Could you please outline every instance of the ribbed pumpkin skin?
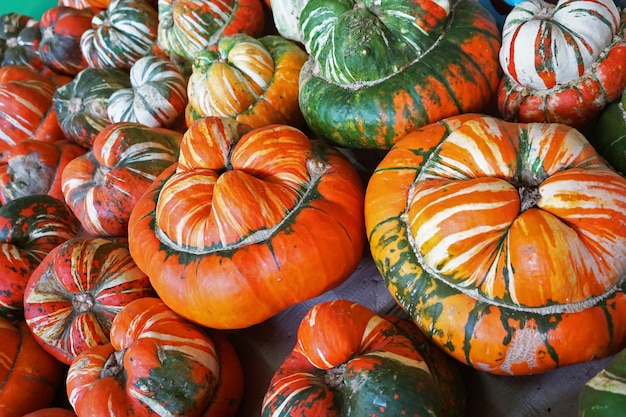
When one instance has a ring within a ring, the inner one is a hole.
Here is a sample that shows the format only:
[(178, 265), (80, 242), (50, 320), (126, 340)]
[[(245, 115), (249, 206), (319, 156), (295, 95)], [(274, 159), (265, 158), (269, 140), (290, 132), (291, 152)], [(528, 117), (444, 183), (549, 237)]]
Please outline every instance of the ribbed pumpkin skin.
[(177, 313), (206, 327), (222, 329), (247, 327), (265, 320), (291, 305), (314, 297), (340, 284), (353, 272), (361, 260), (364, 241), (362, 209), (363, 187), (356, 171), (340, 152), (324, 144), (310, 139), (298, 129), (285, 125), (274, 125), (251, 130), (231, 119), (207, 117), (198, 121), (185, 133), (178, 163), (163, 172), (135, 205), (129, 220), (129, 241), (131, 252), (137, 263), (148, 275), (159, 296)]
[(90, 68), (112, 68), (129, 69), (137, 60), (150, 52), (157, 38), (158, 20), (157, 11), (145, 0), (111, 0), (106, 9), (96, 14), (92, 20), (92, 27), (84, 32), (80, 40), (80, 48)]
[(626, 350), (621, 350), (608, 365), (597, 374), (587, 381), (578, 396), (578, 417), (621, 417), (626, 409), (626, 387), (624, 383), (626, 379)]
[(62, 174), (61, 183), (63, 194), (66, 202), (79, 219), (84, 229), (88, 234), (98, 236), (126, 236), (128, 232), (128, 220), (132, 209), (137, 201), (157, 177), (168, 167), (177, 161), (182, 133), (163, 128), (153, 128), (130, 122), (111, 123), (98, 134), (90, 151), (68, 163)]
[(74, 237), (78, 233), (79, 223), (65, 203), (47, 195), (34, 195), (13, 200), (0, 207), (0, 284), (0, 317), (13, 318), (23, 318), (23, 304), (24, 292), (30, 275), (50, 251), (63, 242)]
[(132, 87), (114, 92), (110, 97), (107, 110), (108, 115), (111, 122), (129, 122), (140, 123), (150, 127), (172, 127), (184, 113), (187, 102), (187, 80), (177, 65), (167, 58), (155, 56), (144, 56), (136, 61), (130, 69), (130, 80)]
[[(222, 336), (214, 341), (204, 330), (175, 314), (160, 299), (145, 297), (129, 304), (116, 315), (111, 330), (111, 344), (96, 346), (80, 354), (70, 366), (67, 379), (67, 391), (70, 402), (79, 415), (138, 416), (172, 415), (213, 417), (219, 415), (226, 417), (234, 416), (241, 398), (235, 398), (242, 392), (243, 382), (240, 364), (227, 340)], [(231, 398), (236, 406), (228, 412), (226, 408), (215, 408), (220, 414), (211, 414), (213, 406), (222, 405), (221, 400)]]
[(14, 323), (0, 316), (0, 355), (3, 359), (0, 363), (0, 414), (4, 417), (22, 417), (26, 414), (52, 405), (58, 388), (62, 383), (65, 373), (65, 366), (50, 355), (40, 346), (31, 334), (27, 325), (23, 320)]
[(260, 0), (208, 0), (199, 2), (195, 0), (158, 0), (158, 45), (168, 56), (183, 67), (190, 67), (197, 54), (217, 43), (221, 37), (232, 35), (238, 33), (245, 33), (254, 37), (259, 37), (262, 33), (265, 25), (263, 7)]
[[(607, 104), (619, 98), (626, 84), (626, 15), (619, 11), (611, 0), (594, 1), (580, 0), (561, 1), (554, 6), (539, 0), (529, 0), (516, 6), (508, 17), (503, 30), (503, 46), (500, 60), (505, 72), (497, 92), (497, 104), (499, 112), (505, 120), (521, 122), (555, 122), (581, 128), (591, 123)], [(553, 15), (542, 12), (541, 6), (549, 9)], [(527, 60), (530, 55), (536, 56), (531, 63)]]
[(567, 125), (510, 123), (486, 116), (468, 114), (447, 119), (409, 134), (388, 153), (372, 175), (366, 192), (365, 209), (366, 228), (373, 258), (391, 293), (424, 332), (453, 357), (478, 369), (497, 374), (531, 374), (611, 355), (626, 345), (624, 278), (626, 267), (626, 231), (620, 225), (626, 220), (623, 202), (626, 195), (626, 180), (609, 167), (580, 133)]
[(93, 346), (109, 343), (109, 332), (114, 318), (125, 305), (138, 298), (154, 296), (154, 292), (147, 277), (137, 266), (131, 257), (125, 242), (103, 238), (79, 236), (68, 240), (51, 250), (32, 273), (24, 292), (24, 317), (34, 336), (46, 351), (65, 364), (70, 365), (77, 355)]
[(131, 87), (130, 75), (125, 71), (115, 68), (92, 68), (88, 67), (81, 71), (68, 83), (56, 89), (53, 96), (52, 102), (59, 124), (67, 139), (90, 150), (98, 133), (111, 123), (107, 113), (109, 99), (115, 91)]
[[(451, 2), (448, 9), (433, 2), (413, 0), (389, 1), (368, 9), (369, 2), (357, 1), (331, 2), (312, 0), (303, 8), (300, 24), (306, 49), (311, 56), (301, 70), (299, 102), (306, 122), (317, 136), (343, 147), (388, 149), (409, 131), (449, 116), (483, 110), (497, 90), (501, 72), (498, 60), (500, 34), (492, 16), (478, 2), (462, 0)], [(425, 35), (415, 25), (423, 28)]]
[(4, 152), (0, 153), (0, 203), (5, 204), (14, 199), (30, 195), (47, 194), (63, 202), (64, 198), (61, 187), (61, 175), (66, 165), (72, 160), (85, 154), (87, 150), (81, 146), (65, 140), (59, 140), (51, 143), (37, 140), (25, 140), (14, 145)]
[(0, 68), (0, 152), (4, 152), (21, 141), (32, 139), (50, 142), (63, 139), (65, 136), (58, 124), (58, 120), (53, 108), (53, 99), (57, 86), (53, 80), (28, 67), (11, 65)]
[(408, 321), (382, 317), (361, 305), (345, 300), (316, 304), (305, 316), (300, 324), (295, 347), (273, 376), (262, 404), (262, 417), (315, 416), (418, 416), (422, 415), (456, 417), (464, 415), (465, 396), (460, 375), (451, 360), (427, 342), (424, 336), (414, 338), (420, 330)]
[(0, 15), (0, 66), (26, 66), (38, 72), (43, 70), (45, 66), (40, 57), (38, 52), (41, 39), (41, 35), (39, 27), (39, 21), (28, 16), (18, 13), (11, 12)]
[(58, 73), (73, 76), (88, 66), (80, 47), (80, 40), (83, 33), (91, 28), (91, 22), (94, 15), (93, 11), (88, 8), (79, 9), (60, 5), (49, 9), (43, 14), (39, 22), (39, 26), (41, 33), (41, 40), (38, 51), (42, 61), (49, 68)]
[(298, 90), (300, 70), (309, 56), (295, 43), (278, 36), (270, 35), (257, 39), (245, 34), (236, 34), (221, 39), (215, 50), (202, 52), (195, 58), (193, 70), (188, 83), (189, 107), (186, 118), (188, 127), (199, 118), (208, 116), (231, 117), (254, 128), (258, 128), (272, 124), (286, 124), (300, 128), (304, 123), (298, 102)]

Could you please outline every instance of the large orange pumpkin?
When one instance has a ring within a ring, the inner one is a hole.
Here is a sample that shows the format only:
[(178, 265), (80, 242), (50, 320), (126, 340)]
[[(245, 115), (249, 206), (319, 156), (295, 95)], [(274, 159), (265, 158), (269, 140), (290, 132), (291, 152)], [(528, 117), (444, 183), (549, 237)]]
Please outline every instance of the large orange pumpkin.
[(626, 299), (624, 278), (626, 273), (626, 180), (601, 159), (580, 131), (563, 124), (538, 123), (518, 124), (487, 116), (467, 114), (424, 127), (406, 136), (384, 157), (369, 181), (365, 203), (366, 226), (372, 255), (393, 296), (427, 335), (455, 358), (481, 370), (499, 374), (531, 374), (611, 355), (626, 346)]
[(341, 153), (328, 145), (309, 139), (302, 131), (287, 125), (272, 125), (242, 133), (249, 129), (230, 118), (207, 117), (196, 122), (184, 135), (178, 163), (165, 170), (137, 202), (130, 216), (128, 237), (131, 253), (137, 264), (148, 275), (155, 290), (169, 307), (186, 318), (211, 328), (243, 328), (259, 323), (289, 306), (314, 297), (338, 285), (351, 275), (361, 260), (365, 239), (363, 228), (363, 187), (357, 172)]

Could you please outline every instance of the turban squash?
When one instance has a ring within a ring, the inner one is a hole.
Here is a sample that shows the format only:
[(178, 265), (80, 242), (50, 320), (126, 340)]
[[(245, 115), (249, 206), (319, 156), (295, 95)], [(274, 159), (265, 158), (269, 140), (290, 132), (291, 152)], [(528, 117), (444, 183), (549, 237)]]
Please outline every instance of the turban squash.
[(429, 337), (455, 358), (482, 371), (498, 374), (532, 374), (613, 354), (626, 345), (626, 296), (624, 292), (626, 269), (626, 180), (603, 160), (579, 131), (564, 124), (508, 122), (484, 115), (468, 114), (449, 118), (408, 134), (385, 156), (372, 175), (366, 191), (365, 206), (366, 229), (373, 257), (392, 295)]
[(461, 374), (449, 357), (427, 340), (411, 321), (392, 316), (381, 316), (360, 304), (345, 300), (318, 303), (304, 317), (298, 329), (296, 345), (273, 376), (262, 404), (262, 417), (315, 416), (339, 417), (344, 416), (421, 416), (460, 417), (465, 414), (465, 393)]
[(499, 59), (504, 73), (497, 95), (498, 109), (505, 120), (523, 122), (558, 122), (581, 128), (590, 123), (608, 103), (619, 98), (626, 83), (626, 14), (622, 13), (612, 0), (561, 0), (556, 5), (542, 0), (526, 0), (514, 7), (507, 17), (502, 32), (502, 46)]
[(413, 0), (372, 2), (344, 0), (339, 1), (313, 0), (305, 5), (299, 17), (304, 46), (310, 55), (300, 74), (299, 102), (306, 122), (317, 136), (343, 147), (387, 149), (410, 130), (461, 113), (482, 111), (495, 95), (501, 75), (498, 59), (500, 33), (491, 14), (474, 0), (445, 1)]
[(299, 130), (288, 125), (274, 125), (252, 129), (229, 118), (206, 117), (195, 122), (183, 136), (178, 162), (165, 170), (137, 202), (129, 217), (128, 236), (131, 253), (140, 268), (146, 272), (159, 296), (174, 311), (188, 319), (210, 328), (244, 328), (261, 322), (293, 304), (315, 297), (340, 284), (351, 275), (361, 260), (365, 243), (363, 220), (363, 185), (357, 172), (343, 154), (325, 143), (312, 140)]

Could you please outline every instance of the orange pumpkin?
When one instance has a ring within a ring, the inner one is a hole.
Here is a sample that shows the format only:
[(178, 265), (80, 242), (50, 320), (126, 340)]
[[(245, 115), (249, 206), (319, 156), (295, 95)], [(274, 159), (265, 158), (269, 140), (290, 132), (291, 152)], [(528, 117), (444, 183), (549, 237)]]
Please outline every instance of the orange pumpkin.
[(209, 117), (196, 121), (183, 136), (178, 163), (165, 170), (137, 202), (129, 219), (129, 247), (137, 265), (148, 275), (155, 290), (168, 306), (184, 317), (210, 328), (243, 328), (261, 322), (289, 306), (314, 297), (338, 285), (351, 275), (360, 262), (364, 245), (363, 220), (363, 186), (357, 172), (341, 153), (328, 145), (309, 139), (302, 131), (287, 125), (273, 125), (251, 130), (231, 119)]

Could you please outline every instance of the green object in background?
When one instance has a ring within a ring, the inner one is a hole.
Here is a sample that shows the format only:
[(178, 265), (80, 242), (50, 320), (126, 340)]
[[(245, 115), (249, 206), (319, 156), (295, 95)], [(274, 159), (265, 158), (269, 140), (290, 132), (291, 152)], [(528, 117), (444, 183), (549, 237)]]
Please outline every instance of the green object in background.
[(58, 0), (35, 0), (9, 1), (4, 0), (0, 6), (0, 15), (8, 13), (18, 13), (26, 15), (35, 19), (39, 20), (44, 12), (49, 9), (58, 5)]

